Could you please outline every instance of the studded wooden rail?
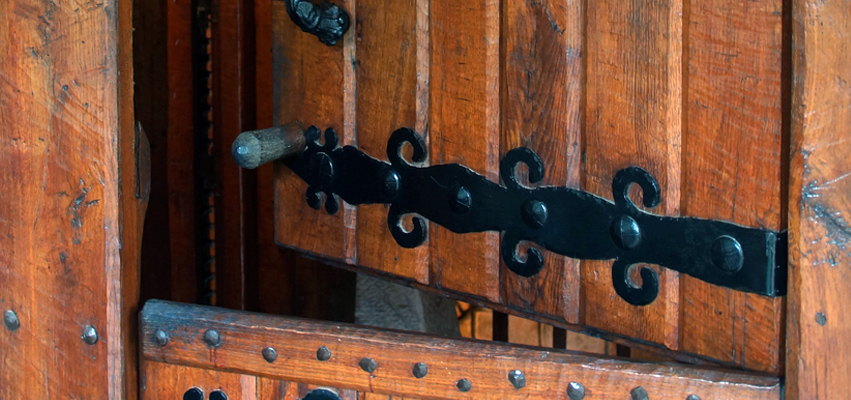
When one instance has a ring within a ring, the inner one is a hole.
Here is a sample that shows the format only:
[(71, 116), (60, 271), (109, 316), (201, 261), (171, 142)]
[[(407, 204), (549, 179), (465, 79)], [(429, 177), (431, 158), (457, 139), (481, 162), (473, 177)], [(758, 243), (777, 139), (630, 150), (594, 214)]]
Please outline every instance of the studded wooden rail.
[[(778, 379), (710, 369), (606, 359), (575, 353), (536, 350), (476, 341), (447, 339), (407, 333), (382, 331), (368, 328), (278, 317), (162, 301), (148, 301), (141, 315), (141, 337), (143, 356), (146, 361), (193, 367), (395, 396), (440, 399), (471, 398), (481, 399), (542, 398), (595, 399), (625, 398), (642, 399), (703, 399), (724, 398), (747, 399), (779, 399), (780, 387)], [(234, 393), (228, 393), (229, 398), (243, 398)], [(148, 387), (152, 394), (157, 388)]]

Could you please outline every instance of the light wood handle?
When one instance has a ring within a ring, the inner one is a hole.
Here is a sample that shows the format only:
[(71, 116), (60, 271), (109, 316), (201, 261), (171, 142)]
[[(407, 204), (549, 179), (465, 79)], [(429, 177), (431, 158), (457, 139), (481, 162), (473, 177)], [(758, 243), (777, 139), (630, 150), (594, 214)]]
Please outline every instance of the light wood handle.
[(293, 123), (277, 126), (266, 129), (242, 132), (232, 144), (232, 157), (241, 168), (254, 169), (266, 163), (301, 153), (305, 147), (306, 141), (301, 124)]

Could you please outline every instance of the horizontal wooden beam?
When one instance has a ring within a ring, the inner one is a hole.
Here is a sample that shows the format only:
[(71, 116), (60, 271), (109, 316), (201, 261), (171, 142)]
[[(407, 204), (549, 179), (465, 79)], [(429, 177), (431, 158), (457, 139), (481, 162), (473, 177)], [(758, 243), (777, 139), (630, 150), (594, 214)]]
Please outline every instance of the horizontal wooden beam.
[[(628, 398), (632, 393), (646, 392), (651, 399), (685, 399), (692, 394), (700, 398), (779, 399), (781, 390), (778, 379), (735, 372), (670, 364), (644, 363), (604, 358), (578, 353), (494, 344), (490, 342), (439, 338), (416, 334), (226, 310), (217, 308), (152, 300), (147, 303), (141, 314), (141, 338), (143, 355), (146, 360), (351, 389), (359, 391), (426, 399), (457, 399), (567, 398), (569, 386), (581, 385), (588, 399)], [(518, 389), (508, 376), (515, 370), (521, 371), (526, 385)], [(428, 373), (420, 379), (414, 376), (416, 363), (424, 363)], [(466, 386), (465, 379), (471, 389), (465, 392), (458, 388)]]

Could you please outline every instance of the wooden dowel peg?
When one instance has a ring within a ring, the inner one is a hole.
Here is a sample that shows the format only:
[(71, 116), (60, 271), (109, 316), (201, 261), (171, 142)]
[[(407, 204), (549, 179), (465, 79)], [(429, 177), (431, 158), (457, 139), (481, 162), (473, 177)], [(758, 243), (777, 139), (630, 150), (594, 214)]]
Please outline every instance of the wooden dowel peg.
[(260, 130), (242, 132), (232, 144), (232, 157), (241, 168), (254, 169), (266, 163), (301, 153), (305, 147), (306, 141), (301, 124), (296, 123), (288, 124)]

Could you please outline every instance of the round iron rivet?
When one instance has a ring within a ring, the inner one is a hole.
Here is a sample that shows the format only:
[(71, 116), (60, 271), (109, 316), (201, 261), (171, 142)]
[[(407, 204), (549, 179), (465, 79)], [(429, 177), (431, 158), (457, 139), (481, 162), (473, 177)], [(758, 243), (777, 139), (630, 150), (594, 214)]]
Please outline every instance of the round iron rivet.
[(20, 326), (20, 322), (16, 314), (13, 310), (7, 310), (4, 314), (4, 323), (7, 328), (11, 331), (16, 331)]
[(93, 345), (97, 343), (99, 338), (96, 330), (93, 326), (89, 325), (83, 328), (83, 332), (81, 337), (85, 343), (89, 345)]
[(371, 373), (373, 373), (377, 368), (377, 363), (371, 358), (365, 357), (360, 360), (359, 364), (360, 368), (366, 372)]
[(331, 352), (326, 346), (322, 346), (317, 350), (316, 354), (316, 358), (320, 361), (326, 361), (330, 359), (331, 357)]
[(401, 183), (401, 179), (398, 173), (393, 169), (388, 167), (384, 167), (382, 175), (383, 175), (382, 188), (382, 196), (387, 199), (393, 198), (399, 192)]
[(154, 340), (156, 344), (160, 346), (164, 346), (168, 344), (169, 340), (169, 337), (167, 333), (162, 330), (159, 329), (155, 331), (154, 336)]
[(471, 382), (468, 379), (464, 378), (459, 380), (456, 382), (456, 386), (460, 392), (467, 392), (471, 390), (472, 386)]
[(309, 167), (317, 186), (322, 189), (329, 187), (332, 184), (334, 176), (334, 167), (332, 158), (327, 154), (323, 152), (314, 154), (309, 160)]
[(317, 388), (308, 393), (302, 400), (341, 400), (340, 396), (336, 392), (326, 389), (321, 388)]
[(567, 394), (570, 400), (580, 400), (585, 399), (586, 393), (585, 389), (583, 385), (577, 382), (569, 382), (567, 389)]
[(726, 272), (737, 272), (743, 266), (743, 251), (741, 246), (737, 240), (729, 236), (724, 235), (719, 237), (714, 240), (711, 246), (711, 260), (716, 267)]
[(228, 396), (222, 391), (220, 390), (216, 390), (212, 392), (211, 392), (209, 396), (209, 400), (228, 400)]
[(185, 392), (183, 396), (183, 400), (203, 400), (204, 398), (204, 394), (202, 390), (194, 387), (189, 389)]
[(542, 228), (546, 223), (548, 216), (547, 206), (539, 200), (535, 199), (529, 199), (521, 206), (521, 216), (524, 221), (530, 228), (537, 229)]
[(633, 400), (649, 400), (649, 396), (644, 388), (640, 386), (635, 388), (630, 392), (631, 398)]
[(422, 379), (423, 378), (427, 375), (428, 371), (427, 365), (425, 363), (419, 362), (414, 365), (412, 372), (414, 376), (418, 379)]
[(277, 353), (275, 349), (271, 347), (267, 347), (263, 349), (262, 349), (261, 353), (264, 359), (269, 363), (271, 363), (275, 361), (277, 357)]
[(520, 389), (526, 386), (526, 380), (525, 376), (522, 371), (518, 370), (509, 371), (508, 378), (509, 382), (517, 389)]
[(694, 394), (690, 394), (686, 399), (687, 400), (701, 400), (700, 397)]
[(219, 332), (215, 330), (211, 329), (204, 332), (203, 338), (204, 342), (209, 346), (213, 348), (221, 347), (221, 338)]
[(611, 233), (615, 242), (620, 248), (628, 250), (635, 248), (641, 242), (641, 232), (638, 224), (631, 216), (623, 215), (613, 221), (611, 228)]
[(450, 197), (449, 202), (450, 207), (454, 212), (459, 214), (463, 214), (471, 210), (472, 204), (471, 194), (467, 188), (460, 186), (455, 191)]

